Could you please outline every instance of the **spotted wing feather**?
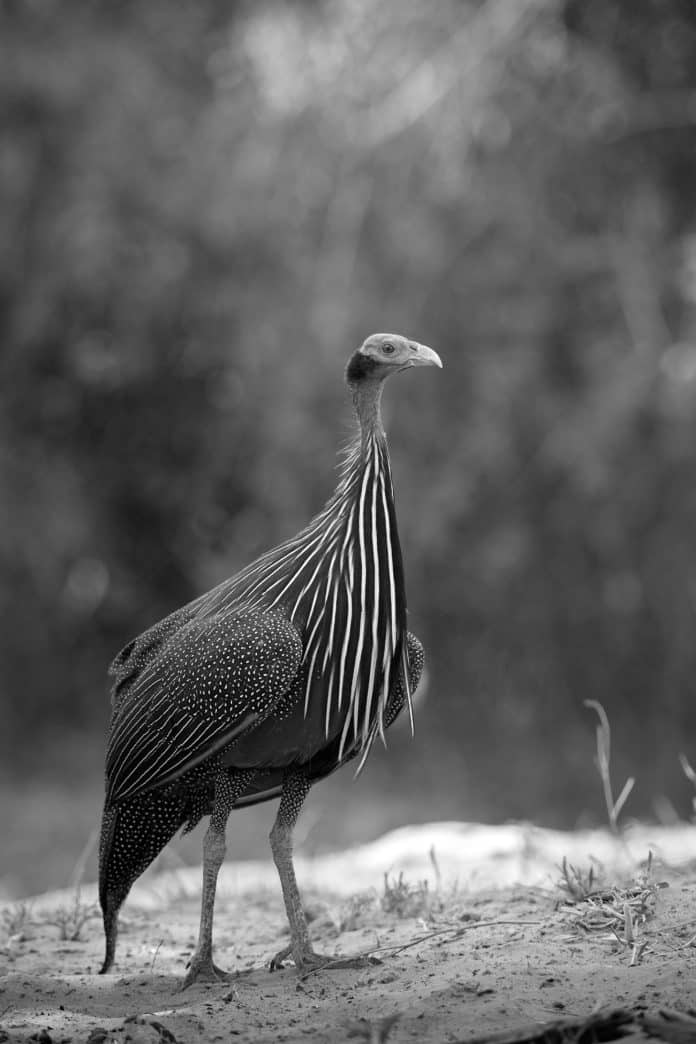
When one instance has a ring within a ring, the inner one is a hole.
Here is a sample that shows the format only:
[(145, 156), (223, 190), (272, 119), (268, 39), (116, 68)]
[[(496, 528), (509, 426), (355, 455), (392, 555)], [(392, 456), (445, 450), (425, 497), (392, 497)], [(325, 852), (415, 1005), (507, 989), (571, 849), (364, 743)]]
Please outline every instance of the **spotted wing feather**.
[(266, 717), (292, 684), (302, 661), (302, 645), (298, 632), (281, 613), (218, 614), (189, 620), (164, 640), (129, 683), (114, 708), (106, 761), (107, 803), (117, 803), (127, 797), (162, 786), (232, 743), (234, 739)]
[[(420, 682), (425, 660), (423, 646), (415, 634), (407, 632), (407, 650), (408, 680), (399, 675), (395, 678), (384, 716), (384, 727), (388, 730), (408, 704), (408, 693), (415, 694)], [(302, 765), (312, 783), (327, 776), (362, 753), (359, 741), (339, 759), (339, 739), (336, 738), (309, 762)], [(261, 770), (248, 789), (236, 802), (236, 807), (244, 807), (277, 798), (282, 791), (283, 769), (266, 768)], [(274, 715), (274, 719), (283, 717), (284, 706), (280, 704)], [(287, 721), (280, 721), (279, 728), (287, 730)], [(231, 760), (235, 756), (234, 747), (231, 752)]]

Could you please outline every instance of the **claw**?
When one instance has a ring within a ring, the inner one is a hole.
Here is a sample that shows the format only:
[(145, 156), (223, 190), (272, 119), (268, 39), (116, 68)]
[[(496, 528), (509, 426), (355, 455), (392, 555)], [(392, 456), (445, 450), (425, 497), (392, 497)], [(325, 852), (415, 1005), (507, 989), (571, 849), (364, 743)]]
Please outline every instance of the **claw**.
[(292, 956), (292, 947), (289, 945), (274, 955), (269, 964), (269, 970), (273, 972), (274, 971), (282, 970), (284, 966), (284, 962), (288, 957)]

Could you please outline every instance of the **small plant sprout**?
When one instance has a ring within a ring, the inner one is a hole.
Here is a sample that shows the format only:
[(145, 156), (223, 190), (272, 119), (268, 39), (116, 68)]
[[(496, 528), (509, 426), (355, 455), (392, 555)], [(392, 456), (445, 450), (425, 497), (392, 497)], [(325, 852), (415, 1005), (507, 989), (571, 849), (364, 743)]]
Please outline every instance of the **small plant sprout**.
[(354, 894), (349, 897), (342, 906), (337, 921), (338, 932), (353, 931), (360, 927), (373, 924), (378, 903), (377, 895), (375, 889)]
[(2, 926), (4, 938), (0, 947), (0, 954), (9, 960), (14, 960), (16, 954), (22, 943), (26, 942), (29, 935), (28, 929), (31, 923), (31, 907), (27, 901), (19, 901), (4, 910), (0, 919)]
[(617, 799), (614, 800), (610, 774), (611, 732), (608, 717), (602, 704), (594, 700), (584, 700), (585, 706), (595, 710), (599, 718), (599, 722), (596, 728), (596, 743), (597, 749), (596, 762), (602, 783), (610, 828), (613, 834), (618, 835), (618, 818), (635, 784), (635, 780), (632, 776), (627, 779)]
[(76, 886), (71, 906), (58, 907), (53, 913), (47, 916), (46, 922), (57, 926), (59, 930), (59, 937), (61, 941), (80, 941), (82, 930), (86, 922), (97, 915), (97, 910), (95, 904), (83, 904), (81, 900), (80, 888)]
[(623, 935), (619, 934), (616, 927), (612, 927), (612, 932), (619, 943), (631, 950), (630, 968), (639, 964), (649, 940), (639, 938), (640, 929), (638, 923), (634, 918), (632, 908), (629, 902), (625, 902), (623, 908)]
[(19, 901), (12, 906), (4, 910), (2, 914), (2, 919), (3, 927), (9, 939), (14, 939), (22, 936), (31, 918), (31, 911), (30, 904), (25, 901)]
[(590, 865), (589, 870), (585, 871), (570, 864), (564, 855), (560, 869), (562, 876), (558, 886), (562, 890), (568, 893), (569, 900), (580, 903), (593, 893), (597, 882), (594, 866)]
[(427, 879), (420, 881), (414, 885), (404, 880), (403, 872), (396, 878), (390, 878), (388, 873), (384, 873), (384, 890), (380, 901), (382, 909), (386, 913), (395, 915), (399, 918), (416, 917), (428, 918), (437, 902), (436, 898), (429, 890)]
[(95, 827), (91, 832), (77, 860), (72, 876), (73, 897), (70, 905), (59, 907), (45, 918), (46, 923), (51, 924), (58, 927), (61, 941), (79, 941), (86, 922), (97, 915), (98, 911), (95, 904), (83, 904), (81, 897), (81, 887), (88, 858), (94, 849), (98, 839), (98, 828)]

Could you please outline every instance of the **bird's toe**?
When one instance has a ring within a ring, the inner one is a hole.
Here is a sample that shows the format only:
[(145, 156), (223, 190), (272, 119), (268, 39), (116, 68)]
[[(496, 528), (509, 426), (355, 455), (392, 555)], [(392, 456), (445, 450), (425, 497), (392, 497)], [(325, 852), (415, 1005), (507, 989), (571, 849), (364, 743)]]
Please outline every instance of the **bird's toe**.
[(269, 963), (269, 971), (275, 971), (282, 970), (287, 959), (292, 957), (292, 947), (288, 945), (281, 950), (272, 957)]
[(327, 970), (333, 970), (354, 969), (359, 970), (379, 965), (383, 962), (379, 959), (370, 955), (361, 955), (352, 957), (329, 957), (325, 958), (321, 966)]
[(274, 971), (284, 968), (286, 960), (292, 960), (299, 974), (308, 974), (315, 971), (326, 970), (361, 969), (382, 963), (379, 959), (368, 955), (351, 957), (337, 957), (330, 955), (318, 953), (311, 949), (306, 949), (299, 953), (293, 952), (292, 946), (287, 946), (272, 958), (269, 970)]
[(194, 983), (216, 983), (230, 982), (233, 978), (232, 974), (227, 972), (220, 968), (213, 962), (211, 958), (206, 959), (198, 958), (195, 954), (192, 959), (182, 985), (182, 991), (186, 989)]

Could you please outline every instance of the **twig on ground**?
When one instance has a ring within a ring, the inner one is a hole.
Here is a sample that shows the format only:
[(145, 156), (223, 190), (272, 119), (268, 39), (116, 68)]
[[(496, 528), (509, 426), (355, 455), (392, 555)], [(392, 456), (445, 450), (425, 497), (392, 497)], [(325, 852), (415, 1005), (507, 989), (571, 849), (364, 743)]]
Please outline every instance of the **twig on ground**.
[[(469, 931), (476, 928), (506, 926), (518, 927), (543, 925), (544, 921), (538, 920), (496, 920), (494, 921), (472, 921), (462, 925), (450, 925), (438, 928), (421, 935), (402, 944), (382, 944), (360, 952), (349, 959), (354, 960), (370, 959), (378, 954), (388, 954), (393, 957), (406, 950), (446, 935), (451, 937), (442, 939), (437, 945), (445, 945), (455, 941)], [(333, 959), (328, 959), (320, 964), (309, 969), (301, 975), (300, 982), (319, 971), (331, 970), (332, 966), (337, 968), (345, 965), (345, 958), (340, 957)]]

